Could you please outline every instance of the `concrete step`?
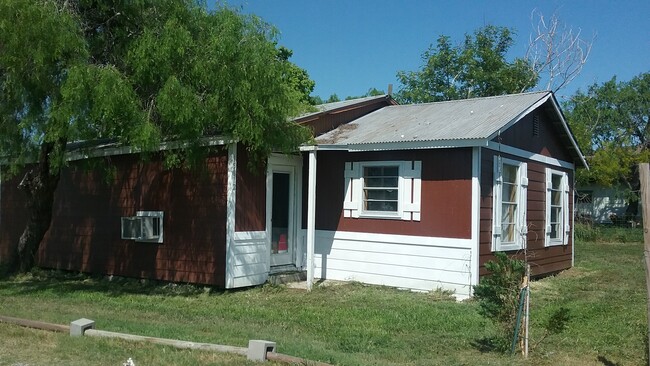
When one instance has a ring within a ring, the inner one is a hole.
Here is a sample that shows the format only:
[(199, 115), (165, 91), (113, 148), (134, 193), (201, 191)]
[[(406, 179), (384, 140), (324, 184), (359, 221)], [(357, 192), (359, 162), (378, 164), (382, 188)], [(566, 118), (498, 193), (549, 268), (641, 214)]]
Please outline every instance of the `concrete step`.
[(306, 281), (306, 271), (294, 270), (295, 271), (287, 272), (274, 273), (269, 276), (268, 281), (270, 284), (277, 285), (290, 283), (297, 282)]

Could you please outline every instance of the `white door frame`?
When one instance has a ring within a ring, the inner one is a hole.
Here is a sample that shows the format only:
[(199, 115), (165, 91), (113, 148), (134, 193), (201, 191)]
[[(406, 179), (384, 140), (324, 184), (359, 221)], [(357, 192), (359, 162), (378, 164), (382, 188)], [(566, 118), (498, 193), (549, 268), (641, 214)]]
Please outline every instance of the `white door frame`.
[[(298, 244), (300, 240), (299, 236), (302, 221), (301, 216), (302, 202), (301, 198), (302, 194), (302, 160), (301, 156), (292, 156), (277, 154), (272, 154), (269, 158), (267, 167), (266, 190), (266, 226), (267, 246), (270, 257), (270, 267), (285, 265), (298, 265), (303, 254), (302, 246)], [(288, 243), (289, 249), (286, 254), (271, 254), (272, 226), (273, 178), (273, 173), (290, 173), (289, 192), (289, 204)]]

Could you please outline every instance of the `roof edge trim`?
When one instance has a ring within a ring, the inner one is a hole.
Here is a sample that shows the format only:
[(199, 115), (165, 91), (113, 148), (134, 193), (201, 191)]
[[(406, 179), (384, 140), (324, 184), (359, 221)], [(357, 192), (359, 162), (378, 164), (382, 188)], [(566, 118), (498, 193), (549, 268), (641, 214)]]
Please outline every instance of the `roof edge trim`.
[(527, 115), (545, 103), (551, 95), (551, 92), (547, 92), (544, 96), (521, 112), (514, 118), (496, 131), (489, 136), (488, 135), (488, 140), (491, 140), (498, 136), (501, 132), (511, 127), (518, 122)]
[[(92, 148), (85, 151), (83, 150), (73, 151), (66, 153), (66, 161), (73, 161), (99, 157), (133, 154), (147, 152), (130, 146), (120, 146), (116, 144), (116, 146), (104, 148)], [(207, 137), (199, 139), (199, 146), (205, 147), (226, 145), (238, 142), (238, 141), (232, 138), (227, 138), (222, 136), (220, 137)], [(171, 150), (188, 147), (192, 144), (187, 141), (172, 141), (170, 142), (162, 142), (157, 150), (148, 151), (151, 152)]]
[[(414, 150), (427, 149), (450, 148), (475, 147), (487, 147), (489, 140), (483, 139), (468, 139), (464, 140), (448, 140), (426, 141), (397, 142), (383, 143), (351, 144), (340, 145), (334, 144), (322, 144), (316, 145), (318, 150), (342, 151), (355, 152), (377, 151), (398, 150)], [(310, 146), (301, 146), (300, 151), (307, 151), (314, 148)]]
[(560, 118), (560, 121), (566, 132), (584, 168), (588, 170), (590, 169), (585, 157), (579, 146), (576, 141), (572, 132), (559, 106), (559, 104), (552, 93), (552, 104), (556, 112)]

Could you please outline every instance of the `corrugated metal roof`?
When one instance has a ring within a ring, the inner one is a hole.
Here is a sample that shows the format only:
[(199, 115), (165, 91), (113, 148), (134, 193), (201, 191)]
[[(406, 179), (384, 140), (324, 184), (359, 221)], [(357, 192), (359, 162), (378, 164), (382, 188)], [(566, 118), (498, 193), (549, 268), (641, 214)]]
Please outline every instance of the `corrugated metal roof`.
[(486, 139), (521, 116), (537, 103), (548, 98), (552, 93), (545, 91), (490, 97), (421, 104), (388, 106), (360, 118), (316, 138), (317, 144), (338, 145), (421, 142), (426, 141), (457, 140)]
[(385, 95), (381, 95), (377, 96), (372, 96), (341, 101), (337, 102), (327, 103), (314, 106), (317, 110), (314, 112), (307, 113), (294, 119), (301, 119), (309, 116), (328, 112), (334, 110), (351, 106), (365, 102), (374, 100), (379, 99), (385, 99), (389, 96)]

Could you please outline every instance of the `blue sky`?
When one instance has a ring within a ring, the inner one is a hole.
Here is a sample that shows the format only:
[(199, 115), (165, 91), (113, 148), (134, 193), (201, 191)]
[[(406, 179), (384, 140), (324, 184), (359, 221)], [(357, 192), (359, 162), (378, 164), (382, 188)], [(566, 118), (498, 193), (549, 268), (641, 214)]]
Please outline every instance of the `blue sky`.
[(584, 37), (589, 39), (595, 34), (596, 38), (588, 61), (579, 77), (558, 93), (559, 99), (572, 94), (579, 88), (583, 90), (595, 82), (601, 83), (616, 75), (618, 80), (628, 80), (641, 73), (650, 71), (650, 0), (631, 0), (609, 1), (599, 0), (491, 1), (336, 0), (227, 0), (228, 4), (239, 9), (244, 13), (254, 13), (280, 30), (279, 44), (295, 51), (291, 61), (305, 69), (316, 83), (314, 94), (325, 98), (335, 93), (342, 99), (350, 95), (362, 95), (372, 86), (385, 91), (388, 84), (394, 84), (394, 92), (400, 88), (395, 74), (401, 70), (417, 70), (422, 64), (421, 54), (442, 34), (450, 36), (454, 42), (461, 42), (465, 33), (471, 33), (479, 27), (490, 24), (514, 28), (517, 32), (511, 54), (520, 56), (525, 53), (532, 27), (531, 12), (536, 9), (548, 17), (556, 12), (562, 21), (576, 30), (580, 29)]

